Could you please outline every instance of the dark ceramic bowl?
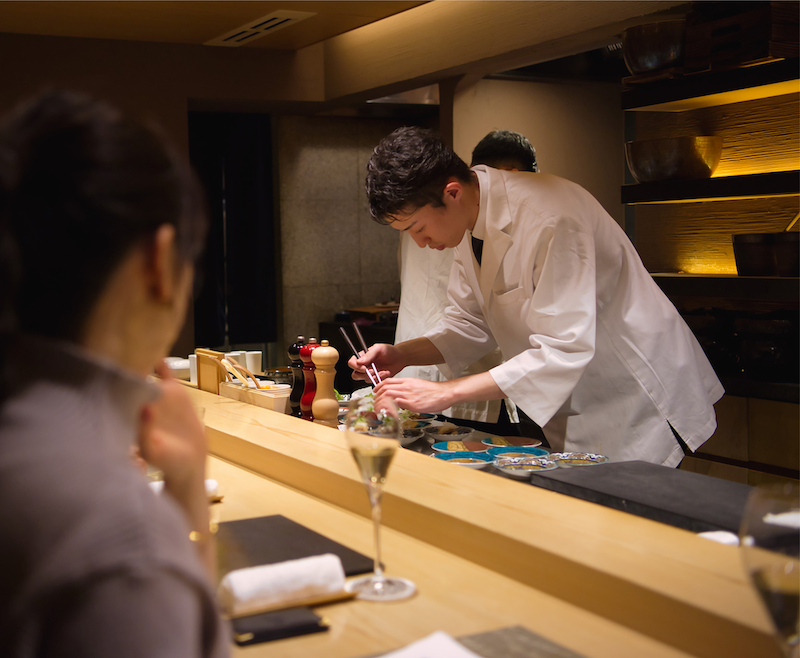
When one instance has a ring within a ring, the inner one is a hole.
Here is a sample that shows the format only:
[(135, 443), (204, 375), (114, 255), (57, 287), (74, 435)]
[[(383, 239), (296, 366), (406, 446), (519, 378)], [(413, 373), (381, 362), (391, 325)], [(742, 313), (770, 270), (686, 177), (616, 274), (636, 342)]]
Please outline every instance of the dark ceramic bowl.
[(626, 158), (631, 173), (638, 183), (643, 183), (670, 180), (693, 180), (710, 178), (719, 163), (722, 149), (722, 136), (686, 136), (678, 137), (627, 142), (625, 146)]
[(679, 66), (683, 63), (685, 24), (685, 20), (674, 20), (635, 26), (627, 29), (622, 33), (623, 58), (628, 69), (634, 75), (646, 73), (672, 67)]

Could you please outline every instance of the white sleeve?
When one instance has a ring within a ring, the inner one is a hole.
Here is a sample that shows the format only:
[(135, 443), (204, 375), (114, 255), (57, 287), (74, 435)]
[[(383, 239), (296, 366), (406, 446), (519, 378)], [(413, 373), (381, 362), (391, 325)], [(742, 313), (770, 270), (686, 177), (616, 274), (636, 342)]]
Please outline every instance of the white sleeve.
[(523, 305), (519, 321), (525, 323), (527, 330), (527, 345), (514, 356), (490, 371), (497, 385), (538, 424), (545, 425), (568, 399), (594, 355), (597, 310), (596, 287), (596, 263), (594, 239), (590, 229), (571, 217), (552, 217), (549, 224), (539, 233), (527, 271), (532, 283), (532, 293)]

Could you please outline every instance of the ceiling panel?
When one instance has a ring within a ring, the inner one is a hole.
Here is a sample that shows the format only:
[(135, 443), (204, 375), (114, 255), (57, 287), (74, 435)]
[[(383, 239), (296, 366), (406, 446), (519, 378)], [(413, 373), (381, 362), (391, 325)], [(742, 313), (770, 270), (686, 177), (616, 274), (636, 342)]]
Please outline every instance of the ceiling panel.
[(0, 32), (39, 35), (195, 44), (202, 44), (231, 30), (280, 9), (314, 12), (318, 15), (250, 42), (240, 47), (291, 49), (301, 48), (425, 3), (421, 1), (306, 1), (302, 0), (265, 2), (251, 1), (176, 1), (156, 2), (130, 1), (108, 2), (58, 1), (0, 1)]

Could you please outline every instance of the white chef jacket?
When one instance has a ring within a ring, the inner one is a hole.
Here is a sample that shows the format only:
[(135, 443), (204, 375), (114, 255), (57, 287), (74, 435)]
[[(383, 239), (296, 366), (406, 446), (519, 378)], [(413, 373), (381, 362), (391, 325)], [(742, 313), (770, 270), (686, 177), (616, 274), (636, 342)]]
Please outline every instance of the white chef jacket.
[(670, 424), (693, 451), (712, 435), (717, 425), (713, 405), (725, 392), (703, 352), (681, 316), (646, 271), (638, 255), (619, 225), (584, 188), (553, 175), (503, 171), (480, 166), (474, 168), (480, 184), (480, 207), (474, 235), (485, 240), (480, 268), (473, 257), (469, 232), (455, 250), (448, 290), (451, 305), (436, 328), (426, 334), (446, 359), (445, 375), (459, 371), (498, 345), (506, 361), (489, 371), (500, 389), (541, 426), (552, 448), (599, 452), (615, 460), (642, 460), (673, 466), (679, 463), (684, 453), (670, 428)]
[[(401, 278), (401, 296), (395, 335), (396, 343), (420, 337), (437, 325), (448, 305), (447, 286), (453, 262), (453, 250), (436, 250), (418, 247), (411, 236), (404, 232), (401, 236), (398, 254)], [(490, 400), (458, 403), (441, 412), (447, 417), (493, 423), (498, 422), (501, 400)], [(409, 366), (398, 373), (396, 377), (411, 377), (434, 381), (443, 381), (447, 378), (437, 366)], [(484, 372), (502, 362), (500, 351), (496, 349), (461, 371), (459, 376)], [(512, 418), (516, 421), (516, 413), (514, 408), (509, 410)]]

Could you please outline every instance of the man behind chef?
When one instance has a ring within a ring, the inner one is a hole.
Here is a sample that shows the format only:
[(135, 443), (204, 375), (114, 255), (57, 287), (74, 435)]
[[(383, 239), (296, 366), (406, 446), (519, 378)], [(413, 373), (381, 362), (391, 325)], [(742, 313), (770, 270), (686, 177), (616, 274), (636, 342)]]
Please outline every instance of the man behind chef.
[[(364, 379), (365, 364), (374, 362), (387, 378), (375, 388), (376, 397), (391, 396), (400, 406), (417, 411), (436, 412), (463, 401), (509, 398), (540, 426), (553, 449), (599, 452), (615, 460), (643, 460), (673, 466), (680, 462), (686, 449), (695, 451), (717, 428), (713, 405), (724, 392), (705, 355), (681, 317), (650, 277), (624, 232), (593, 197), (580, 186), (552, 175), (503, 171), (479, 165), (472, 170), (430, 130), (404, 126), (382, 140), (369, 160), (366, 187), (371, 215), (378, 222), (409, 234), (419, 247), (456, 250), (448, 290), (451, 303), (438, 325), (424, 336), (394, 345), (375, 344), (359, 359), (351, 358), (355, 378)], [(389, 377), (408, 365), (436, 364), (450, 377), (498, 346), (506, 361), (486, 372), (441, 382)]]
[[(418, 248), (409, 233), (402, 233), (398, 252), (400, 268), (401, 294), (394, 341), (399, 342), (421, 336), (436, 326), (448, 305), (447, 287), (453, 260), (452, 250), (438, 251)], [(459, 423), (496, 435), (514, 435), (521, 434), (542, 439), (541, 430), (515, 409), (514, 405), (504, 400), (474, 400), (459, 403), (440, 411), (444, 416)], [(523, 134), (507, 130), (493, 130), (481, 139), (472, 151), (472, 165), (481, 164), (503, 169), (535, 172), (537, 168), (535, 149)], [(441, 382), (448, 378), (434, 365), (406, 367), (396, 377), (411, 377)], [(499, 349), (494, 349), (462, 372), (460, 376), (487, 371), (503, 361)]]

